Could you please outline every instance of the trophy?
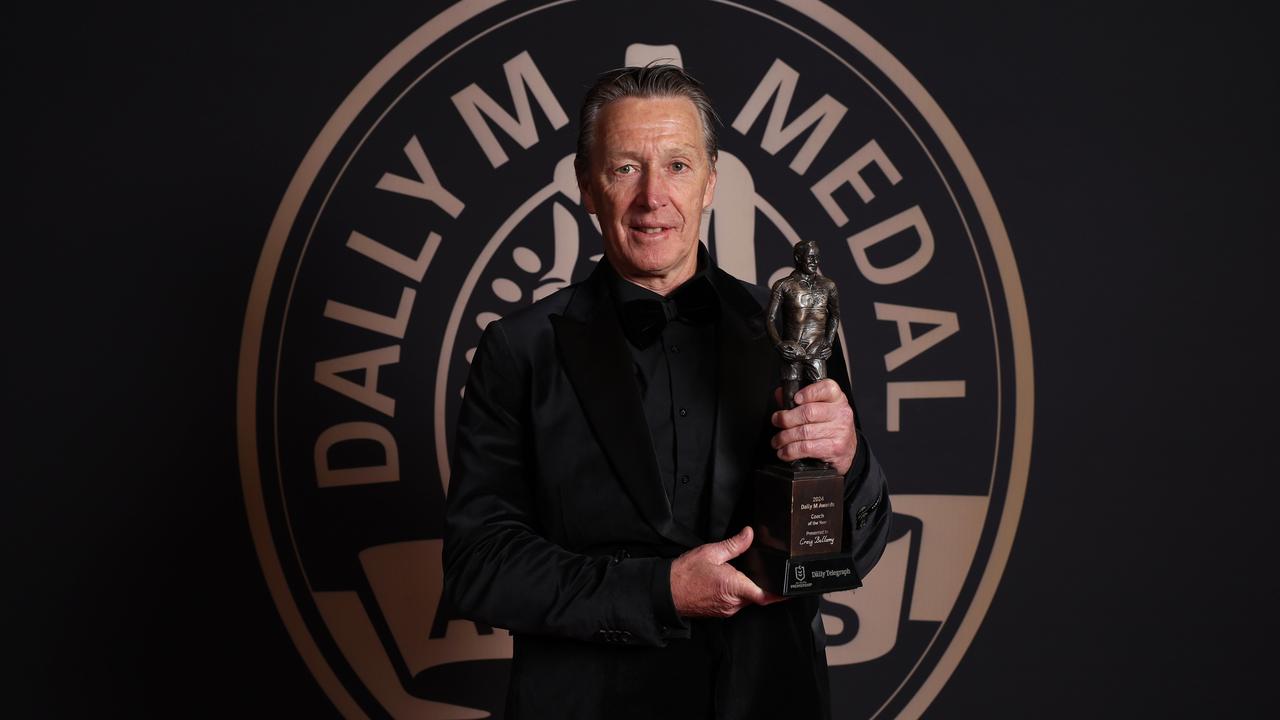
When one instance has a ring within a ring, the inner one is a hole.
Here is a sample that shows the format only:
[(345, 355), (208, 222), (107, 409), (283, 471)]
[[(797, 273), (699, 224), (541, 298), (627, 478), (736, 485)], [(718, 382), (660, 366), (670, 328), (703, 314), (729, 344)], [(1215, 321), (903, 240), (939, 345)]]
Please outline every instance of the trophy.
[[(787, 464), (780, 461), (755, 470), (754, 542), (742, 558), (742, 569), (756, 584), (777, 595), (792, 596), (823, 593), (859, 587), (861, 583), (850, 554), (844, 547), (844, 477), (827, 462), (804, 458)], [(794, 249), (795, 271), (774, 283), (766, 320), (769, 335), (782, 359), (782, 394), (785, 409), (795, 408), (794, 397), (801, 387), (827, 378), (826, 361), (831, 355), (839, 323), (839, 308), (835, 282), (818, 273), (818, 246), (812, 240), (798, 242)]]

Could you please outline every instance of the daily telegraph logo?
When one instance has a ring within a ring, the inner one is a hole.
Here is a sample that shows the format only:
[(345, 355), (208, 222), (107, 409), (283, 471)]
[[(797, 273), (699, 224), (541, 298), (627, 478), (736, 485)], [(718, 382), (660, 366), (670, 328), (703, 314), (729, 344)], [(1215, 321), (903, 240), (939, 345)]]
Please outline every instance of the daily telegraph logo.
[(828, 595), (823, 604), (835, 706), (840, 717), (918, 716), (947, 681), (986, 613), (1011, 547), (1026, 483), (1031, 441), (1032, 383), (1029, 329), (1013, 256), (994, 202), (962, 140), (930, 97), (892, 55), (845, 17), (816, 1), (590, 3), (565, 0), (543, 4), (462, 1), (435, 17), (390, 52), (353, 91), (321, 132), (287, 190), (264, 246), (246, 317), (239, 382), (239, 437), (246, 504), (260, 560), (279, 611), (307, 665), (343, 715), (451, 718), (499, 716), (512, 641), (507, 632), (451, 617), (441, 603), (440, 541), (453, 426), (472, 352), (486, 323), (587, 275), (602, 252), (598, 225), (583, 209), (572, 170), (575, 109), (593, 75), (603, 69), (664, 58), (682, 64), (707, 84), (725, 121), (716, 202), (702, 229), (704, 240), (722, 268), (764, 285), (789, 269), (791, 244), (810, 236), (824, 243), (823, 270), (842, 287), (847, 347), (862, 423), (891, 479), (896, 529), (882, 561), (860, 591)]

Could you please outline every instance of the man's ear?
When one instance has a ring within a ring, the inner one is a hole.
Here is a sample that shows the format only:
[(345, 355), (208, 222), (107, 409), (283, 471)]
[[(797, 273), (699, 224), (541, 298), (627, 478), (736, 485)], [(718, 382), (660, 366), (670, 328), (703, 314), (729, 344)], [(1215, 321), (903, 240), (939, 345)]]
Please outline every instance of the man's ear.
[(704, 209), (708, 208), (714, 200), (714, 193), (718, 176), (714, 160), (711, 164), (710, 173), (708, 179), (707, 186), (704, 192), (703, 205)]
[(583, 174), (577, 176), (578, 185), (584, 209), (590, 214), (595, 215), (597, 212), (594, 204), (594, 200), (590, 190), (590, 185)]

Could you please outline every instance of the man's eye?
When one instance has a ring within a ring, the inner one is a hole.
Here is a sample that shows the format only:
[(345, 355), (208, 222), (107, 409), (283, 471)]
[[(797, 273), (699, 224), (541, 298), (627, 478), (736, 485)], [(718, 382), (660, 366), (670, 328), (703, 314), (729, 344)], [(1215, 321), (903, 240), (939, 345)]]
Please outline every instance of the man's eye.
[(622, 175), (627, 175), (633, 173), (635, 169), (633, 165), (623, 165), (625, 166), (618, 167), (615, 172)]
[(678, 161), (671, 164), (672, 169), (677, 172), (681, 172), (685, 171), (688, 167), (685, 163)]

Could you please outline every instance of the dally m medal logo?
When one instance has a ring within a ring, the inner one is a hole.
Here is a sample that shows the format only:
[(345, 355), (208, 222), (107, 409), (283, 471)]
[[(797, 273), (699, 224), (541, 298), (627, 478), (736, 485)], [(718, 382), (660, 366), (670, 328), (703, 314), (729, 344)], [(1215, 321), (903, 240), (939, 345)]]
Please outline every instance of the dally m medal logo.
[(767, 286), (791, 268), (791, 246), (804, 237), (823, 242), (823, 271), (841, 286), (846, 349), (862, 424), (888, 474), (895, 514), (889, 546), (861, 590), (827, 594), (822, 605), (834, 708), (839, 717), (917, 717), (935, 697), (964, 654), (993, 597), (1012, 544), (1027, 480), (1033, 397), (1030, 335), (1015, 260), (994, 201), (962, 140), (927, 92), (893, 56), (849, 19), (816, 0), (610, 3), (460, 1), (417, 29), (370, 71), (324, 126), (287, 189), (265, 242), (246, 313), (238, 385), (238, 436), (246, 506), (259, 558), (276, 606), (305, 663), (344, 717), (477, 718), (501, 714), (512, 640), (506, 631), (449, 616), (441, 604), (441, 539), (454, 422), (472, 353), (485, 324), (588, 275), (603, 250), (597, 221), (583, 210), (572, 166), (576, 127), (570, 118), (596, 72), (661, 59), (681, 64), (706, 84), (724, 120), (717, 194), (701, 235), (720, 267), (743, 279)]

